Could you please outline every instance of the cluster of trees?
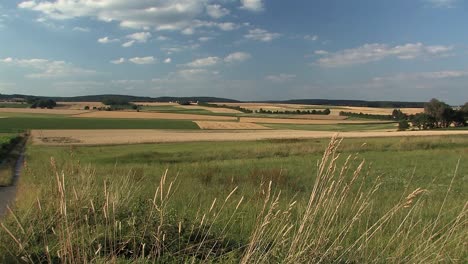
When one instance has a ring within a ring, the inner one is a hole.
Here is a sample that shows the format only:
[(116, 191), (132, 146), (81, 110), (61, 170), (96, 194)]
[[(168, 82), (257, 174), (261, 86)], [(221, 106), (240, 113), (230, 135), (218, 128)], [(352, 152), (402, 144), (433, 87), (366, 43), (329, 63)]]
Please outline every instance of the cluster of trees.
[(99, 107), (97, 108), (93, 107), (93, 109), (96, 109), (100, 111), (115, 111), (122, 110), (131, 109), (139, 111), (139, 106), (134, 104), (127, 99), (128, 98), (116, 97), (107, 97), (109, 98), (105, 98), (102, 102), (102, 103), (107, 106), (103, 107)]
[[(358, 118), (372, 119), (381, 120), (400, 120), (400, 115), (398, 114), (394, 116), (393, 114), (391, 115), (387, 115), (371, 114), (365, 113), (359, 112), (361, 113), (349, 112), (342, 111), (338, 114), (341, 116), (353, 117)], [(394, 112), (397, 111), (401, 112), (400, 110), (396, 109), (395, 108)]]
[(28, 104), (31, 104), (30, 108), (42, 108), (52, 109), (57, 106), (57, 104), (54, 100), (50, 99), (42, 99), (32, 98), (28, 100)]
[(258, 110), (258, 113), (267, 114), (305, 114), (324, 115), (328, 115), (331, 113), (330, 109), (327, 108), (323, 110), (314, 110), (316, 109), (310, 110), (298, 110), (300, 109), (293, 111), (277, 111), (265, 110), (261, 108), (262, 109)]
[(413, 127), (416, 127), (421, 130), (423, 129), (446, 128), (452, 126), (452, 125), (456, 127), (466, 126), (468, 121), (468, 102), (464, 104), (461, 108), (456, 110), (447, 104), (443, 102), (436, 99), (432, 99), (431, 101), (425, 104), (424, 109), (424, 113), (420, 113), (413, 115), (409, 116), (408, 120), (412, 123)]
[(220, 105), (207, 103), (205, 102), (198, 102), (198, 105), (201, 106), (207, 107), (222, 108), (226, 108), (236, 110), (245, 113), (253, 113), (253, 111), (249, 109), (243, 108), (239, 106), (238, 106)]

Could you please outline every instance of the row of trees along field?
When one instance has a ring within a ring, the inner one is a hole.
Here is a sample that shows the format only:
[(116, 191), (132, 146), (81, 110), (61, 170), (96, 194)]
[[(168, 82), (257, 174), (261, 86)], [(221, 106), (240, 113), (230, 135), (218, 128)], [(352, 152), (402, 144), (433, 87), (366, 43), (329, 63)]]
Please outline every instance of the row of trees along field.
[(262, 108), (261, 107), (258, 111), (258, 113), (265, 114), (304, 114), (323, 115), (329, 115), (331, 112), (329, 108), (327, 108), (323, 110), (315, 110), (317, 109), (309, 110), (301, 110), (299, 109), (290, 111), (288, 110), (282, 111), (276, 110), (278, 111), (266, 110)]
[(42, 99), (35, 98), (31, 98), (27, 100), (27, 103), (31, 105), (30, 108), (42, 108), (52, 109), (57, 106), (57, 104), (54, 100), (50, 99), (40, 98)]

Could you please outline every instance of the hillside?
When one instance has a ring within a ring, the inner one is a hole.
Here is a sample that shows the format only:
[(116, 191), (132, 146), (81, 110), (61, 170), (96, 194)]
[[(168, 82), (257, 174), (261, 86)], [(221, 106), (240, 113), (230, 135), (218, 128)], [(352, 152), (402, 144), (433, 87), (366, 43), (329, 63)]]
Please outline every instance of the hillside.
[[(9, 95), (0, 94), (0, 100), (10, 100), (14, 98), (20, 98), (24, 99), (33, 98), (50, 98), (56, 101), (69, 102), (100, 102), (106, 99), (116, 99), (137, 102), (163, 102), (186, 101), (216, 102), (225, 103), (237, 103), (242, 101), (225, 98), (196, 96), (186, 97), (171, 97), (167, 96), (163, 97), (149, 97), (125, 95), (110, 94), (67, 97), (49, 97), (17, 94)], [(295, 99), (291, 100), (263, 101), (248, 101), (255, 103), (269, 103), (292, 104), (318, 105), (368, 107), (402, 108), (417, 108), (424, 107), (424, 102), (413, 102), (391, 101), (376, 101), (354, 100), (340, 100), (318, 99)]]

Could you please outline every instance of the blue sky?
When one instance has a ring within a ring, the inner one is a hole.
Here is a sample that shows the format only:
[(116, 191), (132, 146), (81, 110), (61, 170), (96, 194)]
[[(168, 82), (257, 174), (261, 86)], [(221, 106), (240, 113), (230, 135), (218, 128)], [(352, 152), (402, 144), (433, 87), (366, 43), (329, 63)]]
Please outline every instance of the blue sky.
[(460, 0), (287, 0), (33, 0), (9, 0), (0, 2), (0, 93), (21, 93), (39, 95), (67, 96), (108, 93), (153, 96), (214, 96), (245, 100), (297, 99), (303, 98), (425, 101), (435, 97), (452, 104), (463, 104), (468, 98), (468, 1)]

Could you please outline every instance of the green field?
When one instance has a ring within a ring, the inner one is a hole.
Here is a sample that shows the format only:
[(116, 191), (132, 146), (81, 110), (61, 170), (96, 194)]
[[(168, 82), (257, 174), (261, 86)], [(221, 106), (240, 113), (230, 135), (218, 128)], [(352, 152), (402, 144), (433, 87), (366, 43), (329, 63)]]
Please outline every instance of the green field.
[(172, 120), (150, 119), (112, 119), (90, 118), (78, 118), (59, 116), (49, 117), (51, 116), (15, 116), (17, 117), (0, 118), (0, 131), (19, 131), (31, 129), (199, 129), (197, 125), (194, 122), (185, 120)]
[(299, 130), (322, 131), (338, 131), (342, 132), (355, 131), (383, 130), (396, 130), (397, 128), (395, 123), (390, 123), (376, 123), (368, 124), (370, 123), (356, 124), (326, 124), (322, 125), (308, 124), (261, 124), (264, 126), (274, 129), (286, 129)]
[[(327, 145), (328, 140), (279, 140), (248, 142), (151, 144), (120, 146), (68, 147), (29, 146), (27, 154), (28, 166), (21, 180), (15, 214), (19, 222), (12, 217), (6, 219), (4, 230), (0, 229), (0, 255), (7, 262), (27, 253), (33, 262), (64, 256), (104, 262), (116, 257), (120, 262), (139, 261), (145, 256), (159, 262), (240, 262), (241, 257), (247, 262), (339, 262), (344, 263), (385, 262), (463, 262), (468, 256), (465, 246), (467, 215), (465, 204), (468, 198), (466, 177), (468, 173), (468, 136), (463, 136), (443, 137), (366, 139), (347, 139), (329, 158), (339, 155), (334, 168), (333, 161), (324, 162), (324, 170), (319, 173), (317, 165)], [(317, 194), (309, 212), (307, 205), (311, 192)], [(363, 159), (365, 163), (360, 173), (353, 174)], [(14, 235), (24, 249), (19, 247), (5, 230)], [(351, 158), (345, 169), (340, 169), (350, 154)], [(167, 181), (160, 180), (167, 168)], [(322, 178), (314, 188), (318, 174)], [(418, 187), (425, 190), (413, 193)], [(300, 231), (302, 222), (306, 229)]]
[(0, 108), (28, 108), (32, 105), (30, 104), (13, 103), (0, 103)]

